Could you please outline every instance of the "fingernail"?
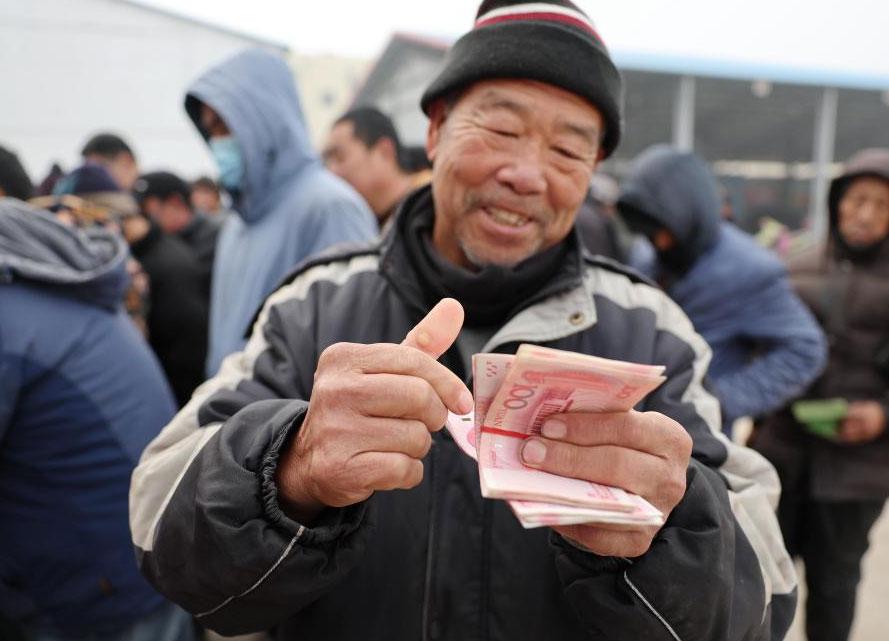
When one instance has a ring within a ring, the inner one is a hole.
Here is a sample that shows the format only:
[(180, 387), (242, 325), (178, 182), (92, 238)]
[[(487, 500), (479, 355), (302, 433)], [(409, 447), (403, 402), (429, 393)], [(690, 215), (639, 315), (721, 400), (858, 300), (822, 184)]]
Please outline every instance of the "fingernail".
[(461, 394), (459, 400), (459, 407), (460, 411), (464, 414), (468, 413), (474, 408), (474, 403), (473, 398), (471, 394), (468, 390), (464, 389)]
[(554, 419), (550, 419), (545, 422), (541, 430), (543, 435), (549, 438), (556, 439), (560, 439), (566, 436), (567, 432), (567, 426), (564, 422)]
[(540, 440), (532, 439), (527, 441), (522, 450), (522, 457), (525, 463), (532, 465), (538, 465), (544, 461), (546, 454), (546, 447)]

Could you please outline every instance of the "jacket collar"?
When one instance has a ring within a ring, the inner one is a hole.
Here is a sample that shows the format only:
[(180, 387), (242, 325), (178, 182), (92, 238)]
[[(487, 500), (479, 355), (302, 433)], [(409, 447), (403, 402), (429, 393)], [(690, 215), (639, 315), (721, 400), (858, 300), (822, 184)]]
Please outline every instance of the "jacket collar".
[[(547, 342), (575, 333), (594, 324), (596, 319), (590, 281), (585, 276), (584, 255), (579, 237), (575, 229), (564, 242), (568, 244), (566, 258), (554, 277), (543, 287), (525, 300), (499, 329), (486, 347), (488, 349), (513, 341)], [(405, 233), (409, 217), (426, 214), (433, 205), (431, 187), (427, 185), (411, 193), (404, 201), (395, 216), (394, 222), (380, 241), (380, 271), (408, 306), (419, 321), (428, 311), (428, 305), (420, 282), (407, 254)]]

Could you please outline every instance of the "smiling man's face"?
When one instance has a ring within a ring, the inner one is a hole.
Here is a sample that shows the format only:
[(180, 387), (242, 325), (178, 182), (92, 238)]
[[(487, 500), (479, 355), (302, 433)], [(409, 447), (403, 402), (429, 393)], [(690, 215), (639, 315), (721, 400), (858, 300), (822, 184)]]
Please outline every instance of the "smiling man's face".
[(470, 268), (493, 264), (509, 267), (562, 241), (570, 231), (599, 159), (603, 120), (598, 110), (584, 99), (554, 86), (526, 80), (487, 80), (472, 85), (450, 108), (441, 102), (433, 107), (426, 148), (433, 163), (433, 191), (436, 213), (433, 242), (441, 254), (455, 264)]

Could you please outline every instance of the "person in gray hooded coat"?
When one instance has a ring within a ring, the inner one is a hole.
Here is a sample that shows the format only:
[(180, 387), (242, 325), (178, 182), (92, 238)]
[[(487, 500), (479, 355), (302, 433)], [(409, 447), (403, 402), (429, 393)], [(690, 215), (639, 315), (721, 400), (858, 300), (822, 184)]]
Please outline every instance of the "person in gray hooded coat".
[(242, 348), (251, 319), (259, 306), (289, 270), (308, 257), (337, 243), (368, 241), (378, 234), (375, 219), (363, 200), (349, 185), (326, 170), (311, 146), (292, 72), (280, 57), (260, 49), (246, 50), (208, 70), (190, 86), (184, 103), (187, 113), (207, 142), (220, 170), (220, 182), (231, 193), (237, 216), (229, 217), (220, 234), (213, 268), (207, 372), (214, 375), (225, 356)]

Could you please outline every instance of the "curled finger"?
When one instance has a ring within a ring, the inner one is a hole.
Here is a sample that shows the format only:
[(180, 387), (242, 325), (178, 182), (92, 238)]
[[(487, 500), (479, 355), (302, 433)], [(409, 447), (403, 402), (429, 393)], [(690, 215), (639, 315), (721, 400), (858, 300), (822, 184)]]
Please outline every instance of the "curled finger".
[(358, 455), (353, 462), (352, 467), (360, 470), (363, 485), (370, 491), (405, 489), (414, 488), (422, 482), (424, 474), (424, 469), (421, 461), (401, 453), (385, 452), (367, 452)]
[(424, 352), (405, 345), (376, 344), (366, 346), (355, 365), (356, 369), (366, 374), (398, 374), (422, 378), (430, 384), (444, 405), (451, 411), (461, 414), (471, 411), (473, 404), (471, 393), (461, 379), (443, 365)]

